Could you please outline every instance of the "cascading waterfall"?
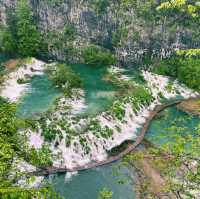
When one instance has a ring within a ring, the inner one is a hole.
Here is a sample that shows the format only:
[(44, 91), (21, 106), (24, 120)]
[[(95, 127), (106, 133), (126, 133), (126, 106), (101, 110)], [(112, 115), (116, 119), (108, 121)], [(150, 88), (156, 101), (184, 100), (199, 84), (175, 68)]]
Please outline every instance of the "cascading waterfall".
[[(147, 83), (147, 85), (154, 99), (150, 104), (139, 104), (139, 108), (134, 112), (131, 101), (134, 101), (134, 97), (120, 103), (121, 106), (125, 113), (123, 119), (119, 119), (115, 117), (108, 111), (100, 114), (93, 118), (83, 118), (78, 121), (74, 121), (74, 114), (81, 110), (84, 106), (83, 94), (81, 91), (81, 97), (70, 100), (62, 98), (58, 109), (52, 118), (58, 118), (63, 121), (68, 125), (69, 129), (80, 133), (77, 135), (69, 135), (68, 132), (57, 126), (57, 130), (61, 131), (61, 137), (57, 135), (55, 140), (51, 145), (51, 149), (56, 158), (54, 162), (54, 167), (65, 167), (69, 169), (75, 168), (78, 166), (83, 166), (94, 161), (101, 161), (106, 159), (108, 155), (107, 152), (127, 140), (135, 140), (140, 127), (144, 124), (150, 113), (154, 109), (156, 105), (160, 104), (160, 98), (170, 99), (175, 98), (179, 95), (184, 98), (193, 97), (198, 94), (175, 81), (172, 84), (171, 90), (167, 89), (166, 88), (170, 82), (169, 78), (164, 76), (156, 75), (146, 71), (142, 71), (142, 74)], [(113, 69), (112, 72), (117, 75), (120, 81), (129, 81), (130, 77), (123, 75), (118, 76), (121, 70)], [(71, 106), (71, 110), (62, 112), (63, 111), (62, 104)], [(74, 112), (77, 103), (81, 106)], [(51, 119), (47, 122), (50, 124), (53, 120)], [(82, 134), (81, 131), (86, 128), (86, 129)], [(71, 141), (67, 144), (68, 139)]]
[[(105, 160), (108, 156), (108, 151), (128, 140), (134, 141), (137, 137), (139, 130), (144, 124), (150, 113), (160, 102), (161, 99), (171, 99), (180, 96), (185, 98), (198, 96), (198, 93), (191, 90), (182, 85), (177, 81), (171, 81), (168, 77), (157, 75), (147, 71), (141, 71), (142, 75), (146, 82), (147, 87), (143, 86), (151, 95), (151, 100), (147, 102), (138, 102), (137, 98), (135, 98), (134, 93), (130, 96), (126, 96), (119, 100), (114, 101), (113, 104), (114, 110), (109, 110), (93, 117), (85, 117), (77, 118), (76, 114), (86, 108), (84, 94), (83, 90), (77, 89), (72, 89), (73, 97), (69, 98), (62, 96), (57, 102), (55, 106), (55, 110), (51, 111), (45, 118), (44, 124), (38, 122), (38, 128), (34, 131), (29, 129), (28, 131), (30, 147), (41, 148), (43, 144), (49, 145), (53, 155), (53, 165), (56, 167), (65, 167), (70, 169), (85, 165), (92, 162)], [(9, 78), (4, 84), (1, 94), (7, 97), (12, 101), (16, 101), (22, 94), (28, 84), (22, 85), (18, 85), (20, 88), (16, 95), (12, 97), (13, 92), (10, 91), (13, 84), (16, 88), (18, 78), (22, 78), (27, 74), (31, 76), (42, 74), (45, 66), (45, 64), (33, 58), (31, 64), (28, 64), (10, 74)], [(123, 70), (113, 67), (107, 71), (117, 78), (119, 82), (131, 81), (137, 86), (138, 84), (134, 82), (129, 76), (122, 74)], [(47, 131), (53, 131), (53, 137), (51, 141), (45, 140), (45, 132)], [(117, 116), (117, 115), (119, 111), (123, 115)]]

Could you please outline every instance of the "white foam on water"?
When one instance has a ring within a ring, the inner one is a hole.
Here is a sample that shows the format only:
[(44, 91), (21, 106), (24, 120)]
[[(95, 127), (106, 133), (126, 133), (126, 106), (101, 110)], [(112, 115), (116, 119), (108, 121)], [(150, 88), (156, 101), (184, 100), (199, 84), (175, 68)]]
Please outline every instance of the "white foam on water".
[(29, 145), (30, 147), (34, 147), (34, 148), (38, 149), (42, 148), (42, 146), (44, 142), (44, 141), (42, 137), (40, 132), (38, 133), (30, 131), (29, 140)]

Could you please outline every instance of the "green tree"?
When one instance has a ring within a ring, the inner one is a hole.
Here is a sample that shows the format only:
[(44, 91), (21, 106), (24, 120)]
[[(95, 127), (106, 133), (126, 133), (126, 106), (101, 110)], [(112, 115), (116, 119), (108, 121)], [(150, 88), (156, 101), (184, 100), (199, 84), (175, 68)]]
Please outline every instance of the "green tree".
[(108, 0), (91, 0), (89, 1), (93, 8), (97, 14), (100, 14), (106, 11), (106, 10), (109, 6), (110, 5), (110, 1)]
[(50, 187), (46, 186), (36, 189), (30, 189), (22, 188), (16, 185), (16, 183), (20, 177), (27, 177), (25, 173), (22, 173), (17, 170), (14, 163), (16, 158), (23, 159), (30, 155), (29, 162), (38, 163), (40, 167), (50, 161), (50, 157), (48, 153), (48, 149), (44, 148), (36, 154), (30, 150), (26, 146), (25, 138), (18, 133), (19, 129), (24, 129), (26, 126), (26, 122), (23, 120), (17, 118), (16, 113), (16, 106), (8, 102), (2, 98), (0, 98), (0, 198), (5, 199), (16, 199), (49, 198), (53, 199), (54, 198), (60, 198)]
[[(168, 141), (163, 143), (163, 144), (156, 147), (148, 143), (148, 147), (144, 150), (139, 150), (125, 157), (124, 160), (123, 165), (133, 168), (139, 173), (140, 184), (138, 190), (144, 198), (159, 198), (157, 195), (158, 193), (153, 192), (151, 188), (152, 181), (148, 178), (143, 169), (140, 163), (145, 163), (150, 167), (157, 171), (165, 182), (162, 185), (162, 193), (171, 197), (168, 198), (187, 198), (189, 199), (198, 198), (197, 193), (200, 192), (199, 182), (200, 184), (200, 149), (199, 145), (200, 139), (200, 124), (192, 131), (188, 128), (182, 125), (177, 121), (172, 121), (170, 128), (165, 129), (166, 133), (154, 139), (164, 139)], [(191, 122), (191, 118), (189, 118), (187, 122)], [(148, 172), (149, 170), (145, 171)]]
[(79, 75), (73, 72), (73, 71), (70, 67), (63, 64), (58, 64), (55, 69), (50, 75), (50, 77), (54, 84), (65, 93), (70, 95), (73, 88), (81, 88), (82, 86), (82, 81)]
[(116, 63), (116, 57), (107, 49), (105, 49), (99, 46), (95, 45), (90, 45), (84, 49), (82, 53), (85, 63), (88, 64), (102, 66), (100, 65), (107, 66), (112, 65)]
[(17, 31), (17, 35), (18, 51), (19, 55), (26, 57), (27, 56), (36, 56), (40, 49), (41, 43), (42, 42), (41, 39), (39, 31), (38, 31), (34, 21), (33, 14), (28, 4), (28, 1), (26, 0), (21, 0), (17, 2), (16, 14), (17, 22), (16, 26)]
[(0, 29), (0, 51), (4, 53), (10, 54), (14, 54), (14, 49), (16, 49), (16, 42), (13, 37), (13, 36), (8, 27), (1, 26)]

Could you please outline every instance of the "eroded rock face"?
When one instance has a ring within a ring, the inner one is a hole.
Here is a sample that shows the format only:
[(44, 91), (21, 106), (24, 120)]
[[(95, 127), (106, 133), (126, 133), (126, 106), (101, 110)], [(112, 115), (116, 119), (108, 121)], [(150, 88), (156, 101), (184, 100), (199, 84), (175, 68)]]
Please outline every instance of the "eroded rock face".
[[(71, 43), (79, 49), (85, 46), (89, 43), (97, 44), (109, 48), (115, 52), (117, 56), (119, 65), (131, 66), (135, 63), (140, 62), (146, 53), (150, 51), (151, 52), (151, 56), (164, 58), (170, 55), (173, 49), (183, 47), (190, 47), (188, 48), (199, 46), (200, 41), (193, 41), (191, 31), (177, 28), (174, 32), (162, 21), (148, 23), (143, 19), (137, 17), (134, 10), (129, 9), (126, 13), (121, 14), (114, 4), (111, 4), (106, 10), (106, 11), (99, 14), (91, 7), (87, 0), (29, 0), (31, 6), (39, 28), (46, 36), (53, 32), (54, 33), (49, 40), (49, 54), (54, 57), (61, 60), (70, 59), (67, 56), (67, 52), (68, 46), (65, 45), (65, 38), (59, 38), (65, 27), (70, 24), (76, 28), (76, 39)], [(17, 0), (0, 0), (0, 18), (1, 22), (6, 23), (6, 11), (11, 8), (15, 7)], [(118, 45), (113, 44), (114, 34), (117, 34), (118, 28), (128, 30), (127, 35)], [(77, 57), (70, 61), (76, 62), (79, 59), (78, 52)], [(57, 43), (57, 46), (52, 43)], [(129, 23), (126, 22), (128, 18)]]

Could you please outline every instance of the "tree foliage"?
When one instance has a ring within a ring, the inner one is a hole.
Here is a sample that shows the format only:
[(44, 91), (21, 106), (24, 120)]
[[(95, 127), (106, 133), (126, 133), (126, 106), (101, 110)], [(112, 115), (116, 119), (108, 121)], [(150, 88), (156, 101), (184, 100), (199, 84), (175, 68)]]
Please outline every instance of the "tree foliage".
[[(159, 198), (157, 194), (150, 188), (152, 181), (147, 177), (142, 177), (146, 173), (138, 166), (138, 162), (144, 161), (157, 171), (165, 181), (164, 187), (162, 187), (162, 190), (165, 195), (174, 198), (198, 198), (198, 194), (200, 191), (199, 183), (200, 181), (200, 158), (199, 160), (200, 152), (199, 142), (200, 140), (200, 124), (195, 128), (191, 129), (183, 125), (180, 125), (184, 122), (172, 121), (169, 128), (162, 130), (164, 131), (163, 136), (158, 137), (153, 139), (164, 139), (168, 142), (162, 142), (162, 145), (159, 145), (159, 148), (153, 145), (149, 146), (146, 150), (141, 150), (131, 154), (124, 158), (124, 165), (134, 167), (139, 173), (140, 178), (141, 182), (140, 191), (144, 199), (145, 198)], [(189, 117), (186, 122), (190, 122), (191, 118)]]
[(1, 48), (0, 46), (1, 51), (14, 55), (19, 55), (24, 57), (31, 56), (36, 56), (39, 52), (42, 47), (43, 43), (42, 42), (41, 36), (38, 30), (33, 17), (33, 14), (30, 8), (27, 0), (21, 0), (17, 2), (16, 10), (12, 10), (13, 13), (8, 12), (7, 21), (7, 26), (1, 26), (0, 31), (1, 38), (0, 40)]
[(93, 45), (91, 45), (87, 47), (82, 52), (85, 63), (88, 64), (100, 66), (107, 66), (112, 65), (116, 63), (116, 59), (114, 55), (107, 49), (105, 49), (99, 46)]
[[(190, 58), (192, 57), (185, 58), (185, 56), (181, 57), (175, 57), (170, 59), (164, 60), (155, 64), (154, 67), (153, 71), (161, 75), (165, 75), (170, 76), (174, 78), (176, 78), (181, 82), (193, 89), (198, 90), (200, 89), (200, 79), (198, 74), (200, 73), (200, 59), (196, 58)], [(191, 52), (186, 50), (185, 54), (186, 53), (187, 55)]]
[(39, 52), (41, 41), (40, 34), (37, 28), (33, 19), (33, 14), (28, 4), (27, 0), (20, 0), (17, 5), (16, 13), (17, 23), (16, 25), (17, 33), (18, 53), (23, 56), (25, 57), (28, 56), (35, 56)]
[[(44, 198), (44, 196), (48, 198), (59, 198), (49, 187), (43, 187), (36, 189), (24, 189), (16, 185), (16, 183), (21, 176), (26, 177), (26, 174), (20, 172), (16, 167), (15, 163), (16, 159), (25, 160), (36, 165), (42, 166), (47, 165), (47, 159), (49, 163), (51, 157), (48, 153), (44, 153), (47, 149), (37, 152), (35, 150), (34, 154), (29, 148), (27, 148), (25, 136), (20, 135), (18, 131), (27, 127), (26, 121), (17, 118), (16, 113), (16, 106), (8, 102), (2, 98), (0, 98), (0, 198), (5, 199), (11, 198), (20, 199), (26, 199), (35, 197), (38, 198)], [(37, 161), (40, 160), (40, 162)]]
[(71, 93), (71, 89), (76, 88), (81, 88), (82, 86), (82, 81), (79, 76), (79, 75), (74, 73), (72, 69), (70, 67), (63, 64), (58, 64), (55, 69), (50, 75), (50, 77), (54, 84), (58, 87), (63, 91), (66, 93), (70, 94)]
[(111, 199), (113, 195), (113, 192), (109, 191), (108, 189), (104, 188), (100, 193), (98, 199)]

